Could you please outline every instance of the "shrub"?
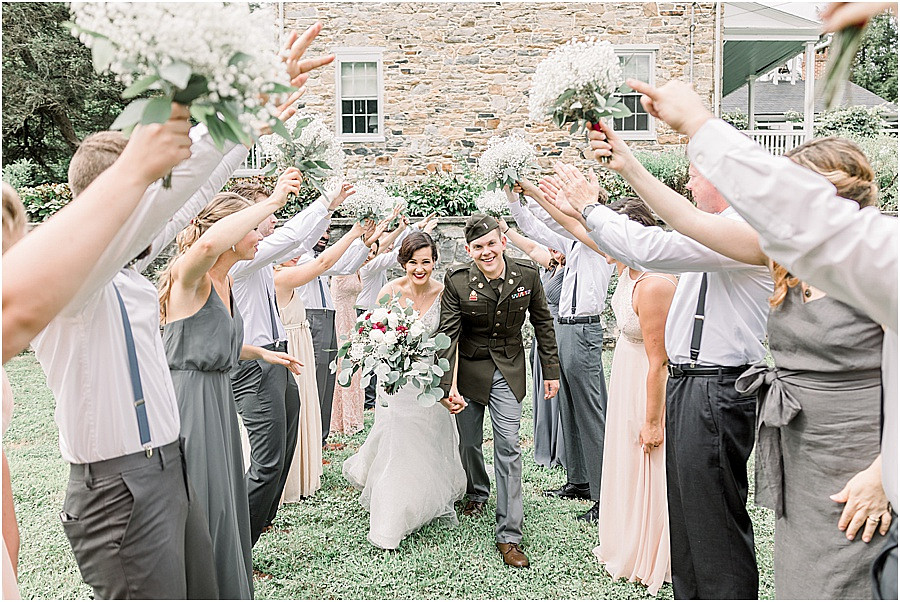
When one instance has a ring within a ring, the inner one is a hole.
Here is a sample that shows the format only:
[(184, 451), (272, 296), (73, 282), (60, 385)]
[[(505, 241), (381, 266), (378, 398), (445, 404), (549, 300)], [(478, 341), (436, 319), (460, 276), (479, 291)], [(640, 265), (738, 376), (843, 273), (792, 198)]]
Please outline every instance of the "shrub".
[(38, 165), (29, 158), (23, 158), (3, 166), (2, 173), (2, 180), (17, 190), (22, 188), (35, 186), (38, 182), (36, 180), (36, 170)]
[(433, 212), (440, 216), (468, 215), (476, 211), (474, 201), (483, 192), (485, 185), (482, 179), (464, 163), (461, 171), (451, 173), (439, 172), (431, 173), (419, 182), (395, 182), (387, 185), (388, 191), (406, 199), (408, 203), (407, 214), (412, 215), (427, 215)]
[(882, 211), (898, 211), (898, 157), (897, 138), (882, 134), (874, 138), (850, 135), (848, 137), (858, 144), (867, 157), (875, 172), (875, 180), (879, 188), (879, 205)]
[[(278, 219), (288, 219), (296, 214), (320, 196), (319, 192), (312, 186), (305, 181), (298, 195), (293, 195), (288, 201), (282, 209), (275, 214)], [(248, 181), (259, 182), (267, 186), (270, 190), (274, 190), (277, 180), (277, 175), (269, 176), (264, 176), (260, 175), (258, 176), (235, 178), (230, 179), (223, 188), (223, 191), (231, 190), (236, 184)]]
[(681, 194), (690, 198), (689, 192), (685, 187), (689, 177), (688, 173), (690, 161), (683, 149), (674, 149), (657, 152), (639, 152), (635, 155), (645, 168), (658, 179), (672, 189)]
[(824, 112), (816, 119), (814, 130), (814, 136), (819, 137), (834, 135), (852, 135), (866, 137), (877, 137), (880, 133), (883, 126), (883, 116), (885, 109), (880, 106), (872, 107), (854, 106), (852, 107), (843, 107)]
[(18, 193), (25, 207), (29, 222), (43, 222), (73, 199), (67, 183), (43, 184), (32, 187), (23, 187), (18, 189)]
[(742, 110), (738, 109), (730, 112), (723, 112), (721, 115), (721, 119), (728, 123), (739, 130), (745, 130), (748, 128), (749, 122), (748, 116)]
[(784, 113), (784, 118), (786, 122), (799, 123), (804, 122), (805, 118), (804, 114), (800, 112), (792, 110), (789, 110)]

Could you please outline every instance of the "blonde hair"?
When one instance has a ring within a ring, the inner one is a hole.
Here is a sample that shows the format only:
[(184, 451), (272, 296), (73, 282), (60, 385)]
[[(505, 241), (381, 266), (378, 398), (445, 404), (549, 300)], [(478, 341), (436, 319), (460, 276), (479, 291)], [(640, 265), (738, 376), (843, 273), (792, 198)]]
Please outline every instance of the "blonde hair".
[(74, 197), (82, 193), (94, 180), (117, 160), (124, 150), (127, 144), (127, 140), (121, 132), (113, 131), (102, 131), (90, 135), (83, 140), (70, 161), (68, 172), (69, 187)]
[(160, 275), (158, 286), (158, 294), (160, 309), (160, 323), (165, 323), (167, 305), (170, 295), (173, 278), (172, 271), (173, 265), (216, 222), (228, 216), (251, 206), (251, 203), (244, 198), (234, 193), (226, 192), (216, 195), (178, 235), (176, 239), (177, 249)]
[[(784, 155), (796, 163), (822, 175), (832, 183), (841, 197), (857, 202), (861, 208), (878, 205), (878, 187), (875, 181), (875, 173), (865, 155), (857, 145), (848, 139), (831, 136), (809, 141), (789, 151)], [(790, 274), (786, 268), (773, 262), (774, 291), (768, 302), (773, 309), (783, 303), (789, 289), (799, 285), (800, 280)]]
[(12, 245), (13, 241), (20, 233), (24, 233), (26, 221), (26, 214), (24, 206), (20, 198), (14, 188), (3, 181), (2, 186), (3, 212), (2, 215), (2, 230), (3, 242), (2, 251), (4, 252)]

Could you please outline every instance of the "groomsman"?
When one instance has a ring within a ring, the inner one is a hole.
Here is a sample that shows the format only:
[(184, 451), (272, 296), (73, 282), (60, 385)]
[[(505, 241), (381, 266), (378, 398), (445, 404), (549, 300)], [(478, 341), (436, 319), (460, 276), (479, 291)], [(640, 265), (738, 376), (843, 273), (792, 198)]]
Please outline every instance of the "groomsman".
[[(322, 422), (322, 446), (326, 444), (330, 430), (336, 374), (332, 373), (329, 367), (336, 357), (338, 345), (337, 334), (335, 328), (335, 309), (327, 277), (334, 275), (347, 275), (356, 273), (366, 260), (369, 250), (361, 238), (351, 244), (347, 251), (336, 263), (333, 267), (311, 281), (295, 290), (295, 294), (300, 295), (306, 308), (306, 314), (309, 321), (316, 361), (316, 375)], [(304, 252), (296, 265), (301, 265), (315, 259), (326, 248), (331, 234), (326, 230), (310, 252)]]
[[(251, 449), (251, 462), (248, 474), (248, 490), (251, 525), (251, 541), (254, 546), (261, 533), (275, 518), (297, 442), (300, 401), (296, 382), (285, 366), (278, 366), (257, 360), (240, 360), (231, 375), (237, 409), (247, 430)], [(229, 274), (234, 278), (233, 295), (244, 322), (244, 344), (280, 351), (287, 351), (287, 338), (277, 307), (272, 265), (306, 252), (328, 227), (331, 214), (349, 194), (349, 187), (345, 185), (330, 194), (319, 198), (279, 228), (274, 228), (275, 220), (272, 215), (257, 228), (263, 236), (254, 259), (235, 263)], [(239, 189), (238, 193), (253, 202), (264, 200), (270, 192), (263, 187)]]
[[(577, 239), (562, 227), (533, 199), (524, 207), (512, 192), (508, 191), (510, 212), (523, 232), (535, 241), (565, 253), (566, 257), (556, 330), (559, 343), (560, 375), (559, 405), (566, 456), (567, 483), (561, 488), (547, 491), (547, 495), (563, 498), (588, 499), (596, 502), (587, 512), (577, 517), (580, 521), (597, 522), (599, 514), (599, 502), (607, 400), (607, 392), (602, 362), (603, 322), (601, 315), (605, 306), (609, 281), (613, 268), (604, 257)], [(531, 183), (524, 183), (528, 196), (540, 196), (540, 191)]]
[[(774, 286), (767, 267), (744, 264), (721, 255), (679, 233), (642, 226), (596, 202), (597, 196), (576, 191), (587, 182), (574, 167), (561, 165), (556, 168), (562, 179), (556, 180), (574, 212), (579, 212), (590, 236), (603, 251), (636, 269), (681, 273), (666, 325), (665, 341), (669, 360), (669, 378), (666, 397), (666, 462), (673, 586), (676, 598), (731, 599), (755, 599), (758, 595), (758, 576), (752, 526), (746, 507), (748, 491), (747, 461), (754, 445), (756, 398), (739, 395), (733, 383), (746, 368), (764, 358), (768, 299)], [(699, 209), (742, 220), (718, 191), (692, 168), (688, 186)]]
[[(520, 548), (523, 520), (521, 451), (519, 444), (519, 431), (523, 399), (526, 393), (526, 365), (521, 331), (527, 310), (534, 328), (545, 380), (544, 399), (551, 399), (558, 390), (559, 363), (552, 317), (547, 305), (537, 268), (530, 260), (509, 258), (505, 255), (506, 239), (500, 232), (498, 223), (493, 217), (477, 214), (469, 218), (465, 226), (466, 250), (473, 262), (449, 269), (445, 276), (441, 305), (441, 321), (438, 331), (451, 337), (450, 347), (438, 353), (452, 365), (440, 380), (444, 395), (453, 402), (463, 396), (468, 404), (457, 416), (461, 460), (467, 476), (467, 503), (463, 512), (466, 516), (478, 515), (489, 497), (490, 483), (482, 451), (485, 405), (489, 409), (493, 429), (495, 481), (497, 486), (496, 544), (507, 566), (529, 567), (529, 560)], [(455, 364), (458, 371), (457, 379), (453, 377)]]

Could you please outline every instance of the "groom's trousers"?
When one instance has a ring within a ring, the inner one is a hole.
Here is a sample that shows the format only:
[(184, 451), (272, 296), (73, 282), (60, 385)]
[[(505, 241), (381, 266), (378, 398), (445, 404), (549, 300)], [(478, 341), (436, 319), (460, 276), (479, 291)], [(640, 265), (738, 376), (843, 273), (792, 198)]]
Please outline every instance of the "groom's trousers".
[[(497, 487), (496, 530), (496, 541), (502, 543), (520, 543), (522, 538), (523, 511), (522, 488), (522, 462), (519, 441), (519, 431), (522, 407), (499, 370), (495, 368), (488, 406), (490, 413), (493, 430), (495, 480)], [(459, 449), (462, 462), (467, 478), (467, 495), (470, 501), (486, 502), (490, 492), (490, 482), (482, 452), (483, 435), (484, 405), (467, 399), (468, 406), (457, 415), (457, 426), (460, 437)]]

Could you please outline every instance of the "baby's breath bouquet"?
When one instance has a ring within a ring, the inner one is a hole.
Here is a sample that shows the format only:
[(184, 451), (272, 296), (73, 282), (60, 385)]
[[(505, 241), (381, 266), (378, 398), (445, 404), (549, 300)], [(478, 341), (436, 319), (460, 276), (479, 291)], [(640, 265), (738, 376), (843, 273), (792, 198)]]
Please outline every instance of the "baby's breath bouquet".
[[(435, 352), (450, 347), (450, 338), (441, 332), (431, 337), (410, 300), (402, 304), (399, 293), (394, 296), (386, 295), (380, 299), (378, 307), (361, 315), (355, 327), (337, 352), (337, 359), (330, 364), (331, 372), (338, 372), (338, 383), (342, 386), (349, 386), (354, 373), (361, 371), (361, 386), (366, 387), (372, 377), (376, 375), (379, 384), (388, 395), (396, 394), (404, 385), (411, 384), (420, 391), (417, 397), (418, 404), (429, 407), (442, 398), (443, 394), (439, 387), (441, 377), (449, 368), (449, 362), (445, 358), (435, 359)], [(380, 395), (382, 405), (387, 406), (387, 400)]]
[(500, 190), (493, 190), (484, 192), (475, 199), (474, 203), (477, 209), (481, 213), (486, 214), (497, 218), (509, 213), (508, 201), (505, 193)]
[(486, 187), (489, 192), (504, 187), (512, 188), (519, 181), (525, 178), (527, 169), (535, 165), (536, 155), (533, 146), (529, 143), (519, 133), (504, 137), (494, 136), (488, 142), (488, 146), (478, 161), (478, 171), (488, 182)]
[(595, 124), (604, 117), (623, 118), (631, 115), (631, 111), (613, 96), (631, 91), (623, 82), (624, 78), (620, 63), (612, 45), (607, 41), (590, 39), (582, 42), (573, 40), (553, 50), (538, 66), (533, 77), (529, 100), (530, 117), (536, 121), (546, 121), (549, 117), (558, 128), (571, 123), (570, 132), (575, 133), (580, 128), (585, 128), (587, 122)]
[(172, 101), (189, 105), (192, 117), (206, 125), (213, 140), (221, 149), (226, 141), (253, 144), (255, 125), (269, 124), (273, 131), (290, 140), (289, 134), (274, 112), (274, 102), (262, 102), (269, 95), (289, 93), (294, 89), (279, 83), (286, 75), (278, 55), (277, 34), (274, 20), (268, 11), (251, 12), (248, 3), (154, 3), (72, 2), (70, 30), (92, 51), (93, 65), (98, 72), (109, 71), (126, 86), (123, 98), (133, 98), (149, 90), (162, 93), (152, 98), (138, 98), (128, 105), (110, 127), (128, 132), (137, 124), (162, 123), (169, 118)]
[(347, 198), (341, 205), (340, 210), (342, 214), (348, 217), (353, 217), (358, 221), (369, 219), (379, 221), (389, 216), (398, 204), (406, 202), (399, 197), (392, 196), (383, 185), (374, 182), (358, 183), (354, 185), (355, 193)]
[(275, 171), (295, 167), (299, 169), (306, 180), (321, 194), (325, 195), (325, 189), (340, 184), (345, 166), (345, 155), (339, 142), (331, 129), (319, 115), (297, 113), (285, 123), (292, 140), (286, 140), (276, 134), (261, 136), (259, 143), (264, 155), (273, 161), (266, 167), (266, 175), (272, 175)]

